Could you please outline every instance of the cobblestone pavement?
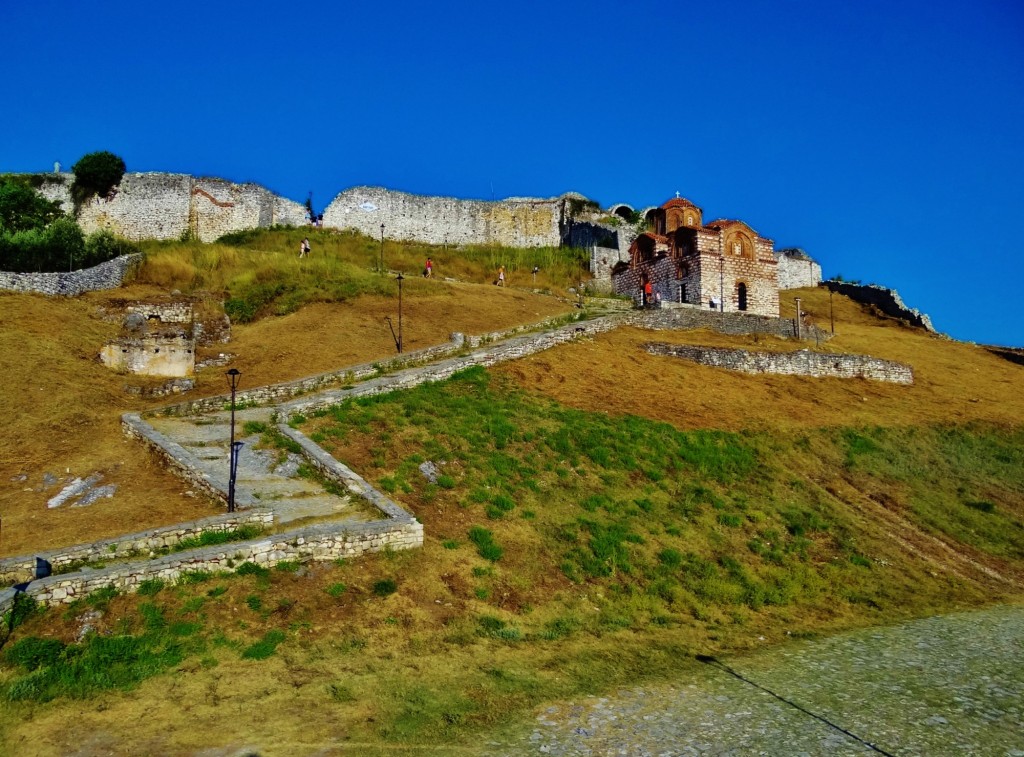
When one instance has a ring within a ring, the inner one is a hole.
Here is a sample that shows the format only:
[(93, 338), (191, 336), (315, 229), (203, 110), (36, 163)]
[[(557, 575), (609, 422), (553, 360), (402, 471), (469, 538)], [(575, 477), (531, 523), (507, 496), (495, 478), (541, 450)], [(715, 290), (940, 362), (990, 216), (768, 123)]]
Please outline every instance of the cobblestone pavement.
[(487, 744), (486, 755), (758, 755), (1000, 755), (1024, 757), (1024, 606), (1007, 606), (987, 610), (926, 619), (886, 628), (862, 630), (822, 640), (796, 642), (747, 656), (710, 661), (697, 674), (675, 684), (630, 689), (546, 708), (521, 736)]

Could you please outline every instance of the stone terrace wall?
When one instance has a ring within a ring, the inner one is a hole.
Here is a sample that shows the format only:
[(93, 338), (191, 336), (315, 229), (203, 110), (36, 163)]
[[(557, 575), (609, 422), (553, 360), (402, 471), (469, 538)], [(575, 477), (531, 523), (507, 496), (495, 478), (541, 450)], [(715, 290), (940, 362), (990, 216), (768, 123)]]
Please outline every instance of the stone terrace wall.
[(894, 290), (876, 285), (863, 285), (829, 280), (821, 285), (833, 291), (842, 294), (858, 302), (874, 306), (886, 315), (903, 320), (912, 325), (921, 327), (933, 333), (937, 333), (930, 320), (929, 316), (906, 306), (898, 293)]
[[(453, 334), (450, 342), (395, 356), (386, 360), (354, 366), (295, 381), (243, 390), (236, 393), (236, 403), (250, 403), (260, 405), (283, 401), (326, 388), (337, 383), (360, 381), (390, 370), (431, 361), (451, 355), (467, 348), (475, 348), (483, 344), (500, 340), (525, 331), (551, 327), (560, 318), (553, 318), (536, 323), (481, 335)], [(213, 411), (224, 408), (231, 399), (228, 394), (189, 401), (165, 408), (161, 412), (182, 415), (186, 415)]]
[(561, 243), (565, 208), (564, 198), (540, 199), (510, 199), (494, 202), (414, 195), (375, 187), (356, 187), (340, 193), (324, 211), (324, 227), (338, 229), (354, 229), (373, 238), (380, 238), (382, 223), (386, 239), (416, 241), (439, 245), (496, 244), (514, 247), (557, 247)]
[(769, 373), (774, 374), (810, 376), (814, 377), (861, 378), (903, 384), (913, 384), (913, 373), (911, 367), (900, 363), (859, 355), (819, 353), (802, 350), (795, 352), (776, 353), (655, 343), (647, 343), (645, 347), (650, 354), (677, 357), (704, 365), (755, 374)]
[[(100, 569), (91, 569), (34, 580), (23, 589), (26, 593), (45, 606), (70, 603), (102, 588), (111, 587), (124, 592), (134, 592), (143, 581), (156, 579), (173, 582), (192, 571), (230, 571), (246, 561), (266, 566), (285, 561), (334, 560), (387, 549), (400, 550), (422, 546), (423, 526), (407, 515), (405, 520), (395, 519), (365, 523), (328, 523), (310, 526), (255, 540), (200, 548), (153, 559), (123, 563)], [(0, 592), (0, 614), (10, 608), (18, 590), (11, 588)]]
[(27, 582), (36, 578), (36, 559), (41, 559), (49, 563), (54, 573), (66, 572), (70, 566), (108, 562), (133, 555), (151, 556), (162, 549), (172, 548), (183, 540), (200, 536), (204, 533), (233, 531), (244, 525), (270, 526), (273, 521), (273, 514), (268, 510), (251, 510), (229, 514), (212, 516), (198, 520), (121, 536), (110, 539), (37, 553), (31, 556), (21, 556), (0, 560), (0, 582), (7, 583)]
[[(727, 334), (766, 334), (782, 338), (797, 338), (795, 320), (753, 314), (737, 311), (722, 312), (692, 305), (677, 305), (653, 311), (636, 311), (625, 316), (626, 321), (631, 325), (654, 330), (665, 329), (674, 330), (706, 328)], [(800, 330), (803, 340), (821, 342), (827, 341), (832, 337), (828, 332), (811, 325)]]
[(130, 254), (107, 261), (91, 268), (68, 272), (28, 273), (0, 272), (0, 290), (23, 292), (32, 292), (49, 295), (76, 296), (84, 292), (118, 288), (122, 283), (127, 272), (142, 259), (141, 254)]

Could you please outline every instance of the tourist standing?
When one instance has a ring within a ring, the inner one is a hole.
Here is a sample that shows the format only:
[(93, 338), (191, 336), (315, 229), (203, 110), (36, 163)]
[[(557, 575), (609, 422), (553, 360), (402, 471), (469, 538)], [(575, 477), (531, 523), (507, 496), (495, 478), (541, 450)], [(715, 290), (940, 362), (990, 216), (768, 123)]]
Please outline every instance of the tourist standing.
[(300, 244), (300, 250), (299, 257), (302, 258), (307, 257), (311, 249), (310, 244), (308, 238), (304, 238)]
[(497, 280), (496, 285), (504, 287), (505, 285), (505, 269), (503, 265), (499, 267)]
[(433, 266), (432, 260), (429, 256), (426, 260), (423, 277), (427, 278), (431, 278)]

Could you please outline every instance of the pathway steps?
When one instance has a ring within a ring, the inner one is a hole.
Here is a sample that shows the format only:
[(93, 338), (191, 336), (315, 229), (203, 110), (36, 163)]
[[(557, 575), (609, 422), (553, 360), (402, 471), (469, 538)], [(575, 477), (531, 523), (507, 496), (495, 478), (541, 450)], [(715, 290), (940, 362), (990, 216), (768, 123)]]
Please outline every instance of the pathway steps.
[[(272, 426), (273, 407), (236, 410), (236, 441), (243, 442), (237, 467), (236, 491), (245, 491), (274, 512), (276, 523), (287, 523), (302, 519), (327, 518), (360, 521), (378, 520), (380, 514), (355, 501), (348, 495), (340, 496), (327, 492), (319, 482), (299, 475), (297, 471), (303, 458), (290, 453), (282, 460), (282, 453), (274, 449), (258, 449), (261, 434), (246, 434), (243, 429), (247, 421), (260, 422)], [(230, 427), (230, 411), (220, 411), (202, 415), (181, 417), (161, 416), (147, 419), (154, 429), (184, 448), (198, 460), (202, 471), (225, 478), (229, 465)]]

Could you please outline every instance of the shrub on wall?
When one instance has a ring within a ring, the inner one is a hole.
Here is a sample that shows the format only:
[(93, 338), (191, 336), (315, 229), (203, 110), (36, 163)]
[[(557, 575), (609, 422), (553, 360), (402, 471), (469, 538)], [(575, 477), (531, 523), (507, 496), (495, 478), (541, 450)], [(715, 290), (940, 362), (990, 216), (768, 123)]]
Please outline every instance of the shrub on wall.
[(72, 168), (75, 178), (71, 190), (72, 197), (77, 207), (85, 200), (94, 195), (105, 196), (115, 186), (119, 184), (126, 170), (126, 166), (122, 158), (107, 151), (100, 151), (84, 155)]

